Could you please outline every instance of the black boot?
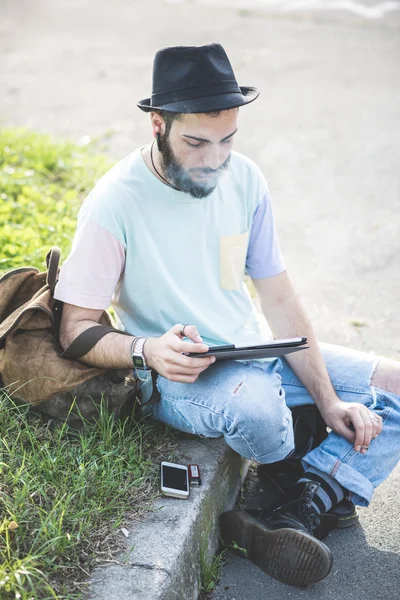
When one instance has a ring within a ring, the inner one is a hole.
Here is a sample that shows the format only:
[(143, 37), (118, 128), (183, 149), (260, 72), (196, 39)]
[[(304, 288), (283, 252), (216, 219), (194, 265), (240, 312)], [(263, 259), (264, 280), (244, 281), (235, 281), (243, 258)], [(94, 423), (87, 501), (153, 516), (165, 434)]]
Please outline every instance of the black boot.
[(230, 511), (222, 514), (220, 521), (222, 538), (226, 544), (236, 544), (240, 549), (244, 550), (248, 558), (268, 574), (281, 582), (297, 586), (306, 586), (324, 579), (329, 573), (332, 567), (332, 556), (329, 548), (315, 537), (320, 523), (318, 514), (312, 506), (312, 498), (320, 485), (310, 482), (298, 484), (283, 496), (278, 506), (270, 508), (266, 511)]
[[(295, 486), (304, 473), (304, 470), (301, 464), (301, 460), (288, 459), (275, 463), (258, 466), (257, 473), (259, 484), (259, 489), (262, 485), (263, 494), (257, 493), (261, 500), (253, 499), (253, 507), (256, 503), (261, 509), (262, 503), (268, 509), (275, 501), (279, 489), (281, 494), (286, 493)], [(323, 539), (331, 531), (337, 528), (341, 529), (351, 527), (359, 522), (357, 510), (354, 504), (345, 497), (343, 500), (334, 506), (326, 513), (320, 515), (320, 525), (317, 531), (316, 537)]]
[(322, 539), (328, 535), (333, 529), (344, 529), (353, 526), (359, 522), (358, 511), (352, 502), (345, 498), (341, 502), (337, 504), (327, 512), (319, 515), (320, 523), (314, 535), (319, 539)]

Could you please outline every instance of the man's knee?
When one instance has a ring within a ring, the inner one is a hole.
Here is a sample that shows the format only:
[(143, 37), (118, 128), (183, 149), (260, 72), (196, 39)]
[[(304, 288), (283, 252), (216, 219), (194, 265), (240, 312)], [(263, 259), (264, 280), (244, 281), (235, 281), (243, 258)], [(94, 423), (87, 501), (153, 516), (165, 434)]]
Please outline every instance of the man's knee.
[(251, 402), (246, 406), (245, 397), (238, 408), (232, 421), (228, 422), (226, 434), (229, 438), (239, 436), (246, 442), (249, 449), (249, 454), (248, 458), (264, 464), (283, 460), (294, 450), (294, 440), (292, 419), (290, 410), (286, 405), (283, 398), (280, 402), (275, 402), (266, 400), (262, 403)]
[(288, 458), (292, 453), (294, 449), (294, 442), (292, 422), (290, 421), (287, 425), (285, 430), (281, 430), (277, 439), (266, 445), (263, 453), (255, 457), (256, 461), (262, 464), (267, 464), (277, 462)]

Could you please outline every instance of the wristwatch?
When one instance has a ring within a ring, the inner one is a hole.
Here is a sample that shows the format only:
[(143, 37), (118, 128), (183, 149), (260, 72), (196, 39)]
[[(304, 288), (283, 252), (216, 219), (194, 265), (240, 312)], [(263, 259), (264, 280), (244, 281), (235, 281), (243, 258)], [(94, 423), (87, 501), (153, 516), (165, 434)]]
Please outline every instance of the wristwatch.
[(147, 338), (140, 336), (133, 340), (131, 348), (131, 355), (133, 364), (136, 369), (143, 370), (147, 370), (151, 369), (147, 365), (143, 350), (144, 345), (147, 339)]

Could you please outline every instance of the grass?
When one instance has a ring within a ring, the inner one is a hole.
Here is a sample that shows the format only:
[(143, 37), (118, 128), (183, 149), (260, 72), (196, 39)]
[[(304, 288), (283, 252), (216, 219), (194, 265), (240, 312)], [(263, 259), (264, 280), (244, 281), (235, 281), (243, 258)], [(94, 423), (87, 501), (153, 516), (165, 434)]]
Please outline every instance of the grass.
[(225, 555), (226, 549), (221, 551), (216, 556), (207, 556), (205, 552), (201, 550), (200, 555), (201, 588), (201, 599), (205, 600), (214, 589), (219, 578), (221, 568), (225, 563)]
[(150, 509), (158, 488), (158, 469), (155, 465), (163, 458), (169, 457), (174, 447), (174, 439), (165, 428), (149, 422), (137, 422), (132, 418), (120, 421), (102, 409), (97, 423), (77, 432), (67, 427), (51, 429), (38, 417), (28, 414), (29, 407), (16, 406), (4, 393), (0, 399), (0, 430), (2, 434), (0, 445), (0, 599), (5, 600), (19, 598), (23, 600), (52, 598), (73, 600), (80, 598), (91, 569), (96, 562), (111, 559), (122, 546), (123, 537), (119, 529), (135, 516)]
[(76, 225), (76, 216), (82, 201), (94, 184), (113, 164), (110, 159), (97, 151), (95, 143), (80, 145), (65, 141), (58, 141), (49, 136), (19, 128), (0, 129), (0, 237), (1, 241), (0, 272), (30, 264), (44, 270), (47, 251), (53, 244), (61, 248), (61, 258), (65, 259), (70, 249)]
[[(86, 426), (79, 434), (68, 428), (51, 429), (25, 407), (16, 407), (3, 391), (0, 395), (0, 600), (62, 599), (75, 600), (82, 597), (91, 568), (99, 561), (112, 560), (118, 550), (125, 547), (120, 529), (136, 516), (150, 509), (158, 487), (158, 461), (171, 459), (177, 436), (160, 425), (132, 420), (118, 421), (103, 408), (98, 423)], [(23, 129), (2, 129), (0, 133), (0, 275), (7, 270), (28, 265), (44, 270), (47, 251), (53, 245), (60, 247), (62, 260), (68, 256), (76, 225), (76, 216), (83, 199), (103, 173), (113, 165), (110, 159), (98, 153), (95, 144), (76, 145)]]

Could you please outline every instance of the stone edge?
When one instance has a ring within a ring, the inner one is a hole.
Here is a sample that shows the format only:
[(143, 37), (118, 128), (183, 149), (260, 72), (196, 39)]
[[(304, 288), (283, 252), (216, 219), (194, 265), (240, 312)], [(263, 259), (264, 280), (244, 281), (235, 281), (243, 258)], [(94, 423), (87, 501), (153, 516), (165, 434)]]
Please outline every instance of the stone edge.
[(126, 552), (113, 563), (106, 563), (94, 569), (89, 584), (89, 596), (91, 600), (197, 600), (201, 589), (201, 574), (202, 564), (209, 562), (219, 546), (219, 533), (218, 520), (221, 513), (233, 507), (242, 482), (247, 472), (250, 462), (231, 450), (222, 439), (193, 439), (181, 441), (177, 447), (182, 464), (196, 463), (201, 467), (202, 485), (191, 489), (190, 500), (179, 500), (162, 497), (156, 500), (154, 510), (137, 523), (128, 528), (129, 536), (125, 541)]

